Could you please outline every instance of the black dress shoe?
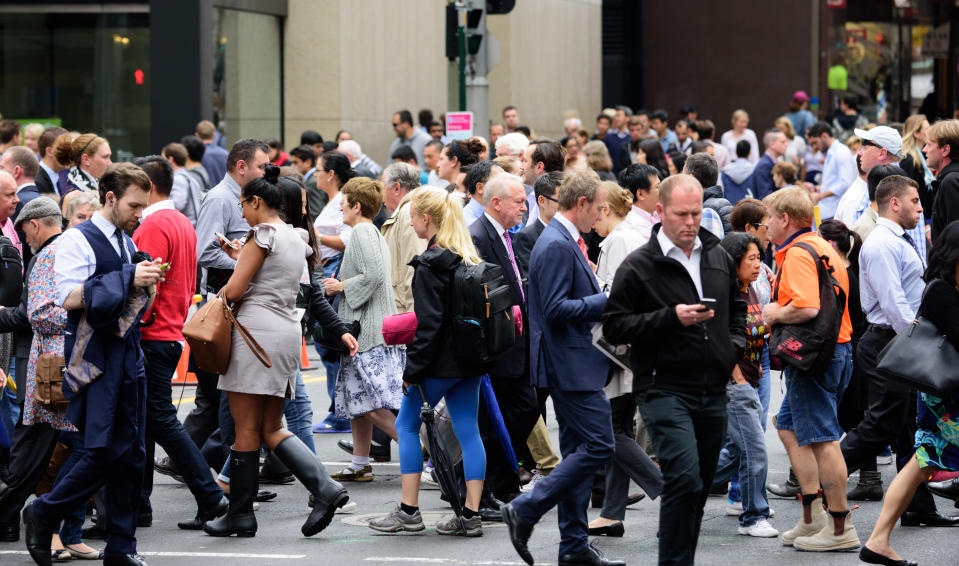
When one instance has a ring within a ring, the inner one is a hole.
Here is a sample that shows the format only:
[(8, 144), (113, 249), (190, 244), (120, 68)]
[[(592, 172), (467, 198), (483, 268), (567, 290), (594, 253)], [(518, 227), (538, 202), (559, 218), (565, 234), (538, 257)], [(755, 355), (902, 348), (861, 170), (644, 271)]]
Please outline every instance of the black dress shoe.
[(264, 490), (258, 490), (254, 498), (254, 502), (263, 502), (272, 500), (277, 497), (277, 493), (275, 492)]
[(605, 526), (588, 529), (588, 536), (604, 536), (620, 538), (623, 537), (625, 532), (624, 523), (622, 521)]
[(942, 515), (937, 512), (926, 513), (906, 511), (901, 515), (901, 523), (904, 527), (925, 525), (933, 527), (953, 527), (959, 525), (959, 517)]
[(155, 471), (172, 478), (179, 483), (185, 483), (185, 480), (173, 461), (168, 457), (164, 457), (155, 460), (154, 465), (154, 469)]
[(259, 484), (268, 484), (281, 485), (293, 483), (295, 479), (292, 473), (288, 471), (276, 474), (265, 473), (262, 470), (259, 474)]
[(104, 566), (148, 566), (143, 557), (137, 554), (127, 554), (123, 555), (110, 555), (104, 556), (103, 561)]
[(641, 501), (646, 497), (645, 493), (635, 493), (637, 494), (632, 494), (628, 496), (626, 501), (626, 505), (629, 506), (633, 505)]
[(955, 500), (959, 499), (959, 478), (955, 478), (944, 481), (938, 482), (928, 482), (927, 485), (929, 491), (936, 495), (946, 498)]
[(147, 528), (152, 526), (152, 521), (153, 519), (152, 512), (139, 512), (138, 514), (137, 527)]
[(864, 545), (863, 545), (859, 554), (859, 559), (863, 562), (871, 564), (876, 564), (884, 566), (917, 566), (916, 562), (905, 560), (894, 560), (874, 552)]
[(599, 509), (603, 507), (605, 500), (605, 492), (601, 490), (594, 489), (591, 493), (591, 507)]
[(558, 562), (559, 566), (625, 566), (626, 562), (619, 560), (609, 560), (597, 549), (590, 545), (587, 548), (580, 552), (572, 554), (560, 555)]
[(479, 515), (484, 522), (503, 522), (502, 513), (500, 510), (494, 509), (490, 507), (485, 507), (481, 506), (478, 511)]
[(510, 503), (501, 507), (502, 520), (506, 524), (511, 542), (520, 557), (530, 566), (534, 565), (534, 560), (527, 546), (528, 541), (533, 531), (533, 526), (518, 516)]
[(204, 522), (215, 519), (225, 514), (229, 507), (229, 501), (224, 495), (214, 506), (203, 509), (199, 509), (194, 519), (184, 522), (177, 522), (178, 528), (186, 530), (201, 530)]
[(19, 523), (17, 524), (0, 524), (0, 542), (17, 542), (20, 537), (20, 532)]
[(40, 566), (52, 566), (52, 558), (50, 549), (51, 545), (53, 528), (43, 523), (35, 514), (32, 503), (25, 506), (22, 515), (23, 520), (25, 527), (25, 540), (27, 549), (34, 562)]
[[(391, 462), (391, 448), (389, 444), (383, 445), (372, 443), (371, 444), (369, 456), (376, 462)], [(353, 456), (354, 446), (352, 440), (338, 440), (337, 446), (349, 454)]]

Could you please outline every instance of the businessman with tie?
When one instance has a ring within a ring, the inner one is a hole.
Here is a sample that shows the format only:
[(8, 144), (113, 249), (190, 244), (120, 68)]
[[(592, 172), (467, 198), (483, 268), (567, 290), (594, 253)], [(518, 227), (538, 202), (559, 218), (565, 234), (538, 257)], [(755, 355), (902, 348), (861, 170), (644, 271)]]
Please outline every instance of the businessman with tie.
[(608, 360), (591, 344), (591, 324), (599, 320), (608, 298), (601, 290), (586, 256), (586, 245), (579, 233), (589, 232), (599, 217), (606, 200), (606, 192), (594, 171), (578, 171), (565, 176), (558, 192), (559, 210), (537, 241), (531, 253), (527, 298), (530, 328), (530, 372), (533, 386), (549, 388), (559, 425), (562, 462), (530, 492), (522, 495), (503, 507), (502, 513), (515, 549), (527, 564), (534, 564), (527, 544), (536, 523), (553, 507), (557, 506), (561, 537), (558, 562), (560, 566), (589, 565), (608, 566), (625, 565), (622, 561), (608, 560), (588, 543), (587, 514), (593, 476), (613, 454), (614, 444), (609, 403), (603, 392), (609, 368)]

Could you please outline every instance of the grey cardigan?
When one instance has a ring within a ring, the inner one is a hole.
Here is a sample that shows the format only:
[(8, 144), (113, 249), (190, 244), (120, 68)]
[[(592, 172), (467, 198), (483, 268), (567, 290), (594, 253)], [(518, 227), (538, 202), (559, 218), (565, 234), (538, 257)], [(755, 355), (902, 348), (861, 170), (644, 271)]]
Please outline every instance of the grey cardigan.
[(340, 277), (343, 284), (343, 294), (339, 303), (339, 316), (346, 320), (360, 320), (361, 331), (358, 340), (360, 353), (381, 345), (386, 345), (381, 334), (383, 317), (397, 313), (393, 294), (390, 271), (391, 267), (389, 250), (383, 237), (372, 223), (360, 223), (355, 226), (345, 250), (340, 271)]

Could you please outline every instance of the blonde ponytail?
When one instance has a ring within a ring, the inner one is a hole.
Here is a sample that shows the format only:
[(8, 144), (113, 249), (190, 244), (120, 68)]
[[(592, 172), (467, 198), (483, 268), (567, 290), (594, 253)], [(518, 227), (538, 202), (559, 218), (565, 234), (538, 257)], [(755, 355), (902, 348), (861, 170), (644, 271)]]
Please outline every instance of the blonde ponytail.
[(411, 213), (418, 214), (426, 214), (437, 227), (435, 242), (438, 246), (449, 250), (462, 257), (464, 262), (468, 265), (475, 265), (482, 262), (466, 227), (461, 201), (456, 196), (441, 189), (429, 187), (421, 187), (411, 192)]

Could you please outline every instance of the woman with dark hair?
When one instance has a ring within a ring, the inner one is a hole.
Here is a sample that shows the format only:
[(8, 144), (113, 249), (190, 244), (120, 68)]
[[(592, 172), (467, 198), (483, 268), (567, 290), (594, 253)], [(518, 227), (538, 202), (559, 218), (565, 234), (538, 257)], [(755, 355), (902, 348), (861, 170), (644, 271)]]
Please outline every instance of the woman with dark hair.
[(669, 165), (658, 139), (645, 139), (638, 144), (637, 163), (644, 163), (655, 167), (660, 173), (661, 178), (669, 177)]
[[(881, 512), (869, 538), (861, 549), (859, 557), (865, 563), (907, 566), (917, 564), (903, 559), (890, 547), (889, 539), (896, 522), (906, 509), (919, 485), (929, 479), (935, 470), (959, 471), (959, 406), (959, 391), (954, 391), (942, 398), (924, 393), (919, 394), (915, 453), (901, 469), (886, 491)], [(935, 325), (954, 347), (959, 348), (959, 233), (959, 221), (947, 225), (932, 246), (924, 278), (927, 283), (917, 314)], [(950, 480), (944, 483), (950, 488), (950, 493), (934, 492), (956, 497), (956, 480)]]
[[(356, 175), (346, 154), (337, 151), (323, 153), (319, 158), (315, 175), (318, 189), (327, 195), (328, 203), (317, 215), (313, 224), (319, 242), (319, 267), (312, 272), (313, 281), (319, 282), (334, 275), (338, 271), (343, 254), (352, 232), (352, 228), (343, 222), (341, 187)], [(315, 347), (322, 360), (328, 378), (326, 385), (330, 401), (328, 413), (323, 421), (314, 426), (314, 433), (350, 432), (349, 420), (336, 418), (333, 401), (335, 378), (339, 370), (339, 357), (335, 352), (329, 353), (316, 342)]]
[(230, 451), (231, 472), (230, 507), (225, 517), (204, 523), (204, 531), (213, 536), (255, 536), (257, 525), (252, 506), (258, 489), (260, 448), (264, 443), (273, 453), (314, 496), (314, 507), (301, 530), (304, 536), (312, 536), (328, 526), (336, 509), (345, 505), (349, 498), (345, 489), (330, 478), (322, 464), (303, 442), (282, 426), (283, 401), (295, 398), (295, 378), (299, 365), (301, 330), (294, 306), (304, 261), (312, 252), (303, 236), (279, 217), (282, 200), (277, 184), (278, 168), (268, 164), (263, 178), (254, 179), (243, 187), (239, 204), (244, 218), (251, 227), (244, 241), (223, 242), (221, 249), (237, 261), (234, 272), (222, 289), (223, 298), (235, 305), (237, 321), (246, 327), (270, 358), (271, 366), (266, 368), (255, 356), (237, 329), (233, 328), (229, 368), (219, 378), (218, 388), (227, 392), (230, 409), (236, 424), (235, 442)]
[(437, 165), (439, 179), (455, 184), (462, 168), (478, 162), (480, 153), (486, 150), (485, 146), (476, 137), (465, 140), (453, 140), (442, 149)]
[(762, 275), (760, 241), (754, 236), (740, 232), (731, 232), (722, 240), (721, 245), (732, 258), (737, 268), (741, 296), (747, 304), (746, 326), (747, 330), (747, 345), (742, 357), (734, 368), (727, 388), (728, 438), (720, 454), (713, 482), (713, 488), (723, 488), (737, 469), (742, 497), (738, 530), (739, 534), (756, 537), (774, 537), (780, 533), (768, 521), (772, 514), (768, 502), (765, 488), (768, 464), (763, 423), (763, 409), (759, 398), (758, 389), (762, 373), (762, 356), (769, 330), (763, 319), (761, 302), (752, 284)]

